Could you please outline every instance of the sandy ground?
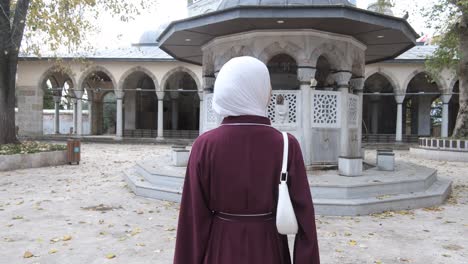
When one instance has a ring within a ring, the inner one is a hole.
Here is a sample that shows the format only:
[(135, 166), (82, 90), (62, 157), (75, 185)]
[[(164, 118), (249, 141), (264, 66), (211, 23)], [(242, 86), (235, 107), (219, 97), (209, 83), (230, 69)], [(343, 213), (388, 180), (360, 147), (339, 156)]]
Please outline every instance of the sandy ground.
[[(0, 263), (58, 263), (62, 264), (115, 263), (172, 263), (178, 212), (177, 204), (136, 197), (131, 193), (122, 178), (121, 172), (133, 165), (135, 161), (150, 157), (157, 159), (169, 154), (169, 146), (84, 144), (82, 148), (82, 163), (78, 166), (65, 166), (0, 173)], [(317, 217), (318, 232), (322, 263), (358, 264), (363, 263), (423, 263), (464, 263), (468, 257), (468, 164), (428, 161), (411, 158), (408, 152), (397, 152), (397, 160), (404, 160), (439, 169), (439, 176), (454, 180), (454, 192), (451, 199), (442, 207), (389, 213), (362, 217)]]

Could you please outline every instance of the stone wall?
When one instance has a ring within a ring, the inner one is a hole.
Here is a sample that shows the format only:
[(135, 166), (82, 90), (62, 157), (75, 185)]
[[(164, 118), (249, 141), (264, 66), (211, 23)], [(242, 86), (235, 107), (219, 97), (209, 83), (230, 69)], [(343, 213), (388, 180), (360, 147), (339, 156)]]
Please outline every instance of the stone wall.
[[(73, 127), (73, 110), (60, 110), (60, 134), (69, 134), (70, 128)], [(54, 110), (43, 110), (42, 119), (42, 130), (44, 135), (50, 134), (54, 134)], [(87, 110), (83, 110), (83, 132), (86, 136), (86, 134), (90, 134), (90, 130), (89, 115)], [(21, 122), (20, 116), (17, 109), (16, 119), (16, 123)], [(23, 127), (29, 127), (25, 124), (23, 124)], [(37, 126), (39, 124), (33, 123), (33, 125)], [(22, 133), (20, 130), (20, 134)]]

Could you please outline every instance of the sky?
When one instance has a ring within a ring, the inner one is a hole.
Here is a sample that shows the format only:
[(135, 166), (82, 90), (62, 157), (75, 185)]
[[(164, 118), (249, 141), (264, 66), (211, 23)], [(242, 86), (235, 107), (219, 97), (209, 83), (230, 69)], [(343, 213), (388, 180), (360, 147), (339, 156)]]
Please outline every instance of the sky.
[[(147, 10), (130, 22), (124, 23), (107, 15), (102, 16), (98, 21), (102, 26), (99, 34), (90, 35), (90, 41), (97, 49), (108, 48), (124, 47), (137, 42), (139, 38), (144, 31), (157, 29), (160, 25), (169, 21), (181, 19), (187, 17), (187, 0), (160, 0), (151, 10)], [(393, 10), (395, 16), (402, 17), (408, 11), (410, 15), (408, 21), (419, 34), (423, 33), (431, 35), (434, 33), (426, 27), (425, 19), (421, 14), (420, 10), (424, 7), (430, 7), (437, 0), (415, 0), (411, 1), (405, 0), (395, 0), (395, 6)], [(357, 6), (360, 8), (367, 8), (370, 3), (375, 2), (375, 0), (357, 0)]]

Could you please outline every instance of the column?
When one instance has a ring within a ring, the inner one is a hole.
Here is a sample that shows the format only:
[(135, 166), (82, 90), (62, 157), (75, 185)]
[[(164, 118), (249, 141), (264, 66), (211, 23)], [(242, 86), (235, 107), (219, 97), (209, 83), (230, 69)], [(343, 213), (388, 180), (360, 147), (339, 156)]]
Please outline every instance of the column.
[(80, 137), (83, 133), (82, 114), (82, 97), (84, 93), (83, 90), (75, 90), (74, 92), (75, 94), (77, 110), (75, 111), (77, 112), (76, 119), (77, 126), (76, 127), (76, 134)]
[(315, 68), (304, 66), (306, 67), (298, 67), (298, 79), (300, 83), (300, 87), (302, 96), (302, 113), (296, 113), (301, 116), (302, 120), (302, 127), (303, 129), (302, 134), (303, 138), (302, 141), (304, 145), (302, 148), (304, 158), (306, 167), (312, 165), (312, 132), (310, 116), (309, 114), (312, 109), (310, 104), (311, 96), (311, 83), (315, 82), (314, 76), (315, 77), (316, 70)]
[(203, 120), (204, 114), (204, 93), (203, 91), (199, 91), (198, 94), (200, 100), (199, 123), (199, 134), (201, 134), (203, 130)]
[(352, 72), (343, 71), (334, 74), (333, 76), (340, 92), (341, 92), (341, 104), (340, 108), (341, 114), (340, 152), (340, 156), (338, 159), (338, 164), (339, 174), (342, 176), (354, 177), (362, 175), (363, 167), (363, 163), (360, 151), (357, 151), (360, 153), (352, 153), (352, 148), (359, 144), (359, 140), (350, 136), (348, 108), (350, 81), (352, 76)]
[(61, 96), (53, 96), (54, 104), (55, 104), (54, 109), (55, 107), (54, 122), (54, 130), (55, 134), (60, 134), (60, 108)]
[(88, 90), (88, 116), (89, 134), (93, 134), (93, 114), (93, 109), (94, 103), (93, 105), (94, 96), (94, 92), (91, 91), (93, 90)]
[(372, 101), (371, 106), (372, 111), (371, 109), (372, 114), (371, 119), (371, 130), (372, 134), (378, 134), (379, 114), (379, 101)]
[(403, 130), (403, 104), (405, 97), (405, 95), (397, 95), (396, 94), (395, 99), (397, 103), (397, 112), (396, 137), (396, 141), (401, 143), (402, 142)]
[(77, 130), (77, 99), (73, 98), (72, 100), (71, 98), (71, 101), (73, 105), (73, 130), (71, 132), (72, 134), (76, 134)]
[(116, 102), (116, 139), (120, 141), (123, 137), (123, 105), (124, 91), (122, 90), (115, 90)]
[(452, 95), (450, 94), (445, 94), (441, 96), (441, 99), (443, 103), (442, 116), (442, 117), (441, 137), (445, 138), (449, 137), (448, 133), (449, 127), (448, 129), (449, 123), (449, 105), (451, 98)]
[(178, 130), (178, 125), (179, 107), (178, 103), (179, 96), (178, 92), (170, 92), (172, 108), (171, 106), (172, 111), (171, 116), (172, 126), (172, 130)]
[(340, 157), (347, 157), (350, 155), (349, 150), (350, 149), (349, 144), (350, 144), (349, 139), (348, 119), (347, 116), (348, 101), (349, 87), (349, 83), (353, 73), (344, 71), (342, 72), (338, 72), (332, 75), (338, 86), (338, 89), (341, 93), (341, 105), (340, 110), (342, 114), (341, 119), (340, 147)]
[(159, 140), (163, 140), (164, 138), (163, 131), (164, 127), (164, 119), (163, 121), (164, 115), (163, 101), (164, 99), (164, 92), (156, 92), (158, 101), (158, 111), (157, 130), (157, 139)]
[(365, 78), (361, 77), (357, 78), (355, 78), (350, 81), (350, 84), (355, 92), (358, 96), (359, 97), (358, 116), (357, 120), (358, 128), (358, 147), (357, 149), (361, 152), (358, 154), (364, 158), (363, 154), (362, 145), (362, 133), (363, 113), (363, 95), (365, 82)]

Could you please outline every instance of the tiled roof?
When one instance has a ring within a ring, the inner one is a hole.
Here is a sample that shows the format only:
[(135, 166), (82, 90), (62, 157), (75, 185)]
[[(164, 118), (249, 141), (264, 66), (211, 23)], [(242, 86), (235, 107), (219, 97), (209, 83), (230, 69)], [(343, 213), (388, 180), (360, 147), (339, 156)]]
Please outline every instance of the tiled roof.
[(392, 61), (399, 61), (412, 60), (410, 61), (419, 60), (424, 60), (430, 55), (434, 53), (437, 48), (437, 46), (432, 45), (430, 46), (418, 45), (409, 50), (396, 58)]
[[(174, 58), (155, 46), (132, 46), (125, 48), (119, 48), (100, 50), (93, 53), (71, 54), (64, 53), (58, 54), (42, 54), (43, 59), (59, 57), (64, 59), (83, 58), (101, 60), (126, 60), (149, 61), (174, 61)], [(436, 50), (437, 46), (416, 46), (401, 55), (395, 59), (386, 62), (398, 62), (403, 63), (406, 61), (423, 61), (427, 56), (432, 54)], [(38, 59), (38, 56), (23, 54), (19, 56), (23, 59)]]
[[(58, 57), (64, 59), (83, 58), (99, 60), (135, 60), (142, 61), (140, 60), (151, 61), (173, 61), (174, 59), (156, 46), (130, 46), (130, 47), (99, 50), (91, 53), (77, 53), (73, 54), (67, 53), (45, 53), (41, 54), (41, 59), (54, 58)], [(30, 54), (22, 54), (19, 56), (23, 59), (38, 59), (38, 56)]]

